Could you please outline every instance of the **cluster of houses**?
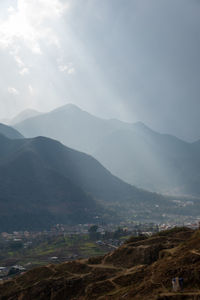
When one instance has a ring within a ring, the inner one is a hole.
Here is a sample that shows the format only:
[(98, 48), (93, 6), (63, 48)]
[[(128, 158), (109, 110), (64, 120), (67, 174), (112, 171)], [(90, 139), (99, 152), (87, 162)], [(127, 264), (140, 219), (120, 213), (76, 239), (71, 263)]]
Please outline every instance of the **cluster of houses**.
[[(131, 222), (127, 223), (123, 222), (119, 224), (99, 224), (97, 229), (97, 233), (99, 233), (98, 238), (95, 243), (100, 246), (107, 247), (107, 249), (117, 248), (123, 243), (121, 239), (115, 238), (109, 238), (105, 239), (105, 235), (109, 232), (111, 233), (116, 231), (120, 228), (125, 234), (126, 232), (130, 235), (137, 235), (142, 234), (151, 235), (156, 232), (169, 229), (181, 224), (170, 223), (157, 224), (151, 223), (137, 223)], [(10, 233), (4, 232), (0, 233), (0, 239), (1, 245), (11, 242), (14, 243), (22, 243), (23, 248), (31, 247), (35, 240), (50, 236), (58, 235), (62, 234), (63, 236), (68, 235), (73, 235), (88, 234), (90, 228), (95, 224), (81, 224), (72, 226), (57, 224), (49, 231), (34, 232), (24, 231)], [(11, 266), (0, 266), (0, 280), (3, 280), (24, 272), (27, 269), (20, 265), (13, 265)], [(181, 225), (194, 229), (200, 228), (200, 223), (199, 219), (194, 221), (188, 222)], [(61, 260), (57, 257), (53, 256), (48, 259), (52, 262), (58, 262)], [(68, 260), (72, 260), (78, 258), (76, 254), (72, 256), (64, 259)]]
[(14, 266), (4, 267), (0, 267), (0, 280), (4, 280), (16, 275), (24, 273), (26, 270), (27, 269), (22, 266), (18, 265), (12, 265)]

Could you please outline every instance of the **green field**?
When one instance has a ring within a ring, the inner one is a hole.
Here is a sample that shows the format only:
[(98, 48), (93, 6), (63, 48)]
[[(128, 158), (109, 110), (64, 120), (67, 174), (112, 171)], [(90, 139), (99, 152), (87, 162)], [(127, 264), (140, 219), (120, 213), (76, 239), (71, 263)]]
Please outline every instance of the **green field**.
[[(59, 235), (61, 236), (45, 237), (41, 238), (38, 240), (33, 240), (31, 245), (25, 249), (23, 245), (18, 249), (14, 249), (13, 244), (9, 247), (9, 245), (1, 249), (0, 260), (0, 266), (7, 266), (11, 265), (16, 264), (22, 265), (28, 269), (34, 266), (46, 264), (51, 263), (58, 263), (63, 261), (77, 259), (82, 258), (86, 258), (94, 256), (103, 255), (109, 251), (108, 247), (99, 245), (89, 238), (89, 235), (65, 235), (67, 236)], [(57, 257), (57, 259), (53, 259), (53, 257)]]

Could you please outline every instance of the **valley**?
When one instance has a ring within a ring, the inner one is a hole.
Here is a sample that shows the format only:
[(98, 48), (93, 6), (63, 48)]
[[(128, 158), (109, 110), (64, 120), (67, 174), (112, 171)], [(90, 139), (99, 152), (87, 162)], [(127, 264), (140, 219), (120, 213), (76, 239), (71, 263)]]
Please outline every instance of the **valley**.
[(0, 300), (200, 300), (200, 70), (200, 0), (1, 0), (0, 5), (0, 214)]

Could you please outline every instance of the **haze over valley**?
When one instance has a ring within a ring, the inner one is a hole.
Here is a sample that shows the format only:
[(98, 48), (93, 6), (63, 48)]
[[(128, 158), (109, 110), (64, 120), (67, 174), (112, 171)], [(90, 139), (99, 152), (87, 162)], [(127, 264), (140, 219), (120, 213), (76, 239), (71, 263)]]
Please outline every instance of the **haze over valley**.
[(200, 300), (200, 115), (200, 2), (193, 0), (0, 0), (0, 211), (0, 300)]
[(58, 108), (50, 112), (24, 120), (14, 125), (25, 137), (34, 137), (41, 135), (56, 139), (68, 146), (92, 155), (114, 174), (130, 184), (153, 191), (162, 193), (199, 196), (200, 194), (200, 162), (199, 147), (200, 141), (190, 143), (168, 134), (161, 134), (151, 129), (141, 122), (133, 123), (128, 123), (115, 119), (102, 119), (94, 116), (74, 105), (68, 103), (68, 105)]
[[(114, 176), (96, 160), (88, 155), (69, 148), (54, 140), (44, 137), (28, 138), (26, 139), (19, 136), (19, 132), (13, 129), (13, 134), (12, 139), (8, 138), (10, 135), (11, 127), (1, 125), (0, 129), (4, 134), (0, 134), (1, 148), (1, 158), (0, 162), (1, 174), (0, 186), (1, 190), (0, 204), (1, 226), (2, 230), (23, 230), (28, 229), (32, 230), (49, 228), (58, 223), (66, 224), (89, 223), (96, 223), (99, 219), (106, 223), (108, 221), (117, 222), (134, 218), (136, 220), (149, 221), (162, 220), (161, 213), (167, 213), (166, 218), (173, 219), (175, 214), (185, 215), (186, 213), (196, 216), (196, 209), (198, 206), (198, 201), (190, 203), (185, 200), (182, 209), (181, 205), (174, 202), (174, 198), (166, 197), (140, 189), (128, 184)], [(156, 212), (151, 208), (157, 207)], [(176, 207), (178, 212), (174, 211)]]

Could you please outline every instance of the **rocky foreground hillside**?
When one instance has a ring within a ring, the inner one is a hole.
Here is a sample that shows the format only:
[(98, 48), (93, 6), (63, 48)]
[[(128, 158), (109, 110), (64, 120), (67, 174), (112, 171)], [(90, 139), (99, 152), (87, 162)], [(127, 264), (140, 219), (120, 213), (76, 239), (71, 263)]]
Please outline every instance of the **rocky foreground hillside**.
[[(28, 271), (24, 274), (6, 282), (0, 285), (0, 299), (3, 300), (44, 300), (48, 299), (55, 300), (90, 300), (94, 299), (103, 300), (120, 299), (157, 300), (181, 300), (200, 299), (200, 231), (194, 231), (184, 228), (166, 231), (149, 238), (142, 237), (136, 238), (132, 238), (116, 250), (102, 257), (93, 258), (63, 263), (59, 265), (49, 265)], [(184, 280), (184, 287), (182, 292), (172, 292), (171, 282), (173, 277), (182, 277)]]

